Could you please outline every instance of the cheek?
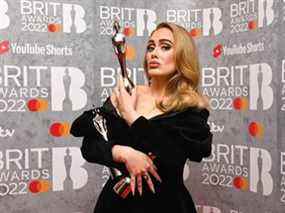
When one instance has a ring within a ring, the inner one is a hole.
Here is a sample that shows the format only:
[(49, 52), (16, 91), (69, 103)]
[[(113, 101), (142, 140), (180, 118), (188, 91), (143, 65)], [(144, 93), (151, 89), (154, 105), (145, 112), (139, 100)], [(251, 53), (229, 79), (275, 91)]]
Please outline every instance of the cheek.
[(165, 55), (164, 60), (165, 64), (169, 65), (174, 64), (174, 57), (173, 53), (168, 53), (170, 54)]
[(151, 54), (150, 53), (146, 53), (145, 56), (146, 61), (149, 61), (151, 58)]

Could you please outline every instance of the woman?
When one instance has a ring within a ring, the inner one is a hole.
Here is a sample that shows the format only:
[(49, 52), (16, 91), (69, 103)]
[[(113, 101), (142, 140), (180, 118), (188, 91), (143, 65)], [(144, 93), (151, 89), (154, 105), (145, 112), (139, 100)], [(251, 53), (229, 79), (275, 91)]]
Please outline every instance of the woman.
[(109, 179), (101, 192), (94, 211), (95, 213), (108, 212), (152, 213), (157, 212), (196, 213), (195, 206), (189, 193), (183, 183), (183, 169), (187, 158), (193, 161), (200, 162), (204, 157), (208, 157), (211, 153), (212, 134), (207, 123), (209, 112), (206, 108), (207, 103), (198, 90), (199, 79), (200, 75), (197, 51), (192, 39), (184, 28), (171, 23), (160, 23), (152, 33), (148, 41), (144, 62), (144, 66), (149, 82), (148, 86), (136, 86), (130, 96), (124, 88), (121, 78), (110, 99), (109, 97), (102, 108), (121, 116), (106, 116), (109, 139), (108, 143), (103, 143), (104, 139), (92, 125), (91, 111), (87, 111), (74, 122), (70, 132), (75, 136), (84, 136), (83, 143), (81, 149), (83, 157), (88, 161), (118, 168), (126, 175), (130, 176), (131, 193), (124, 199), (117, 195), (113, 189), (118, 179)]

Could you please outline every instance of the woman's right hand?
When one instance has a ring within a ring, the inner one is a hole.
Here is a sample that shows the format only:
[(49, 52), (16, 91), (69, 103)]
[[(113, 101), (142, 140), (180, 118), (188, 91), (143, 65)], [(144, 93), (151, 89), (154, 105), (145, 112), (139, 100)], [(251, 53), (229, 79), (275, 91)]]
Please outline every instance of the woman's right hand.
[(142, 195), (142, 177), (145, 179), (149, 187), (154, 194), (155, 192), (154, 185), (149, 174), (149, 173), (153, 175), (157, 180), (161, 182), (161, 179), (156, 170), (158, 170), (157, 169), (153, 163), (153, 161), (150, 156), (149, 156), (144, 153), (134, 149), (128, 146), (114, 145), (112, 149), (112, 153), (114, 161), (124, 163), (127, 169), (130, 174), (131, 180), (130, 184), (132, 193), (134, 196), (135, 192), (136, 183), (140, 195)]

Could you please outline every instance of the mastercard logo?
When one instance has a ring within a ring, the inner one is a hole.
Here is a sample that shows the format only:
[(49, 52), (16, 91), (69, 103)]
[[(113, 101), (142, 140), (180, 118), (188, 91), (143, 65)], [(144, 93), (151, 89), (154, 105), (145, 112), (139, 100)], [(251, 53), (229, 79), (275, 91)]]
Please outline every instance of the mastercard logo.
[(257, 27), (257, 21), (253, 21), (255, 20), (248, 22), (248, 29), (253, 30), (255, 30)]
[(201, 36), (202, 34), (202, 30), (199, 28), (194, 28), (189, 32), (190, 36), (191, 36), (196, 38)]
[(220, 44), (219, 44), (215, 46), (213, 50), (213, 54), (212, 52), (213, 57), (217, 58), (222, 54), (223, 50), (223, 46)]
[(233, 101), (233, 106), (235, 110), (242, 111), (247, 110), (249, 106), (248, 99), (244, 97), (237, 97), (239, 98), (235, 98)]
[(123, 34), (128, 37), (133, 37), (135, 35), (135, 31), (133, 27), (127, 26), (126, 26), (123, 31)]
[(30, 192), (35, 194), (37, 193), (48, 192), (50, 190), (51, 186), (51, 185), (50, 181), (46, 180), (32, 180), (29, 184), (29, 186), (28, 184), (29, 190)]
[(69, 135), (70, 127), (69, 123), (65, 122), (61, 123), (59, 122), (55, 122), (57, 123), (54, 123), (50, 126), (49, 131), (50, 134), (55, 137), (65, 137)]
[(248, 180), (246, 178), (239, 176), (237, 177), (235, 177), (233, 181), (233, 184), (236, 189), (239, 189), (244, 191), (248, 190), (249, 184), (248, 185)]
[(264, 133), (264, 128), (263, 124), (262, 124), (258, 122), (251, 122), (248, 127), (248, 131), (251, 136), (259, 138), (263, 137)]
[(57, 32), (61, 32), (62, 30), (62, 25), (60, 24), (51, 23), (53, 24), (48, 24), (48, 32), (53, 32), (51, 33)]
[(27, 106), (30, 111), (33, 112), (42, 112), (47, 111), (48, 107), (48, 101), (44, 99), (39, 99), (40, 98), (36, 99), (32, 99), (27, 102)]
[(127, 45), (126, 48), (126, 59), (129, 60), (134, 60), (136, 57), (136, 50), (133, 46), (129, 45)]

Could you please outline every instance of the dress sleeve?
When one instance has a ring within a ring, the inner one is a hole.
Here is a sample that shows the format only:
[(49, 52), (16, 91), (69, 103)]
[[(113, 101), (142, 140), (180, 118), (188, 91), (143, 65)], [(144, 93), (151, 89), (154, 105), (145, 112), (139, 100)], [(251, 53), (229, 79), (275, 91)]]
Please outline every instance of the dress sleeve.
[(208, 110), (204, 109), (200, 111), (187, 110), (171, 118), (167, 119), (161, 119), (158, 121), (151, 121), (142, 116), (141, 116), (131, 124), (131, 133), (134, 139), (132, 147), (152, 153), (162, 162), (169, 165), (179, 165), (184, 164), (186, 159), (188, 158), (193, 161), (200, 162), (202, 158), (210, 156), (211, 152), (212, 135), (208, 126), (207, 121), (209, 114)]
[(112, 152), (112, 148), (114, 145), (114, 141), (105, 141), (101, 135), (100, 136), (90, 135), (86, 135), (88, 136), (84, 136), (82, 141), (81, 152), (83, 157), (87, 162), (100, 164), (103, 165), (116, 168), (122, 171), (125, 167), (123, 163), (118, 163), (113, 160)]
[(94, 115), (93, 116), (94, 110), (89, 110), (87, 111), (86, 111), (74, 120), (71, 126), (70, 133), (75, 137), (82, 137), (84, 136), (93, 134), (95, 129), (92, 119), (93, 119)]
[(96, 163), (103, 165), (120, 169), (124, 169), (124, 164), (115, 162), (112, 155), (112, 148), (115, 144), (114, 140), (106, 141), (102, 135), (98, 132), (93, 123), (93, 119), (92, 110), (88, 110), (90, 111), (86, 111), (81, 115), (72, 123), (70, 131), (71, 134), (76, 137), (83, 137), (81, 149), (81, 153), (83, 157), (87, 162)]

